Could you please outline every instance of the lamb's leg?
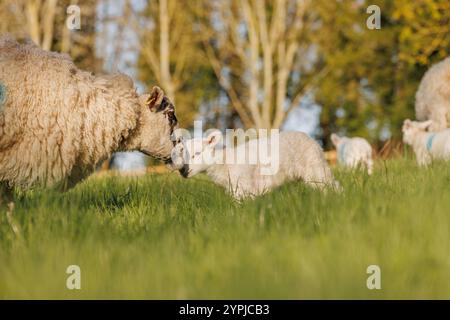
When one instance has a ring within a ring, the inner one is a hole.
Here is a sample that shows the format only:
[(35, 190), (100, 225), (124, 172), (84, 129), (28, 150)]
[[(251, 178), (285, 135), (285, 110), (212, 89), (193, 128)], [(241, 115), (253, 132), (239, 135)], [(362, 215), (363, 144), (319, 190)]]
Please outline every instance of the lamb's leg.
[(427, 156), (424, 156), (417, 159), (417, 161), (419, 166), (425, 167), (431, 164), (432, 160), (431, 162), (431, 157)]
[(432, 158), (430, 154), (429, 153), (421, 152), (416, 152), (416, 159), (419, 166), (427, 166), (431, 164), (432, 160)]
[(368, 175), (372, 175), (373, 171), (373, 160), (369, 158), (369, 160), (368, 158), (366, 162), (366, 166), (368, 174)]

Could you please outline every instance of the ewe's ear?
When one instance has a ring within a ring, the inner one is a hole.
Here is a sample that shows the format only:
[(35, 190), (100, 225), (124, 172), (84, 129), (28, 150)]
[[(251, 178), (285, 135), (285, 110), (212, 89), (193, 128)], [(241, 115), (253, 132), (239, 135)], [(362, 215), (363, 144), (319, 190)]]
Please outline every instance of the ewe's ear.
[(419, 124), (419, 128), (423, 129), (424, 130), (430, 129), (429, 128), (433, 123), (433, 121), (431, 120), (427, 120), (429, 121), (422, 122)]
[(208, 146), (213, 147), (217, 145), (218, 143), (222, 141), (222, 135), (220, 131), (214, 131), (208, 135), (206, 139), (206, 142)]
[(336, 146), (338, 145), (341, 139), (338, 135), (333, 133), (332, 135), (331, 133), (331, 139), (332, 143)]
[(159, 105), (161, 105), (162, 102), (164, 97), (164, 93), (162, 89), (156, 86), (154, 86), (148, 98), (147, 99), (145, 104), (152, 110), (156, 110)]

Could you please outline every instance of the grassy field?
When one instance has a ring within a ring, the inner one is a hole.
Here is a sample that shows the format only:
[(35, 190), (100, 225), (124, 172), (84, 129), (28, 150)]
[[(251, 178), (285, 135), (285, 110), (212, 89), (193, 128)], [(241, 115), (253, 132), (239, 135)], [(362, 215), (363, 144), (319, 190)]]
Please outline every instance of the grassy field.
[[(35, 191), (17, 196), (12, 222), (7, 220), (4, 207), (0, 211), (0, 298), (126, 298), (165, 299), (267, 298), (280, 299), (329, 298), (450, 298), (450, 164), (438, 163), (427, 169), (419, 169), (412, 160), (377, 161), (376, 171), (373, 177), (339, 170), (335, 174), (346, 190), (341, 194), (316, 192), (296, 183), (289, 184), (263, 197), (240, 204), (233, 202), (223, 191), (204, 177), (183, 180), (175, 174), (151, 175), (139, 178), (93, 177), (66, 194), (50, 191)], [(366, 286), (366, 268), (373, 264), (381, 266), (382, 290), (368, 290)], [(66, 285), (66, 267), (72, 264), (81, 266), (81, 290), (67, 290)], [(20, 229), (14, 234), (12, 226)]]

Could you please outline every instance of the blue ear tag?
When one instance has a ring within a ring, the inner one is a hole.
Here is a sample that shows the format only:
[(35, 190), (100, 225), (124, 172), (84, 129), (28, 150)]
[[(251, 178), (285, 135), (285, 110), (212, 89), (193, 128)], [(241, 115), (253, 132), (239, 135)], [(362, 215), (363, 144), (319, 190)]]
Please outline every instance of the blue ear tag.
[(0, 84), (0, 109), (2, 108), (4, 103), (6, 102), (7, 94), (6, 90), (6, 86), (1, 83)]
[(430, 152), (432, 147), (434, 138), (435, 138), (436, 134), (432, 134), (427, 140), (426, 145), (427, 151)]

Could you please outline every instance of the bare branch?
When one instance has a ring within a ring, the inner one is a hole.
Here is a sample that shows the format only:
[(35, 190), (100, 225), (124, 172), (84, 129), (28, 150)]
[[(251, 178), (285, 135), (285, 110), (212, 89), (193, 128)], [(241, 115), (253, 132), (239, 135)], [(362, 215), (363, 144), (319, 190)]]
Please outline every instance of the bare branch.
[(251, 58), (248, 61), (251, 75), (250, 80), (249, 100), (248, 105), (256, 126), (261, 127), (262, 121), (260, 113), (258, 107), (258, 87), (259, 89), (258, 69), (257, 65), (259, 58), (259, 42), (257, 34), (256, 24), (253, 16), (251, 8), (247, 0), (242, 1), (244, 16), (248, 30), (250, 46), (250, 54)]
[(216, 76), (221, 86), (227, 93), (235, 110), (237, 111), (245, 127), (251, 127), (254, 123), (250, 118), (232, 86), (228, 85), (226, 80), (223, 75), (221, 71), (221, 67), (219, 61), (215, 55), (214, 50), (208, 42), (204, 40), (204, 46), (209, 60)]
[(37, 45), (41, 44), (40, 30), (39, 17), (39, 10), (41, 5), (41, 1), (39, 0), (31, 0), (26, 2), (26, 8), (25, 6), (26, 14), (27, 18), (28, 32), (31, 38)]
[(51, 48), (53, 37), (53, 32), (55, 16), (57, 1), (58, 0), (47, 0), (46, 3), (45, 10), (45, 14), (43, 14), (43, 35), (42, 48), (45, 50), (50, 50)]
[(308, 93), (313, 89), (320, 80), (328, 74), (330, 70), (327, 68), (323, 68), (314, 78), (301, 89), (298, 92), (291, 101), (291, 102), (288, 108), (282, 115), (280, 118), (275, 119), (274, 123), (274, 127), (278, 127), (281, 126), (289, 114), (297, 107), (301, 100)]

